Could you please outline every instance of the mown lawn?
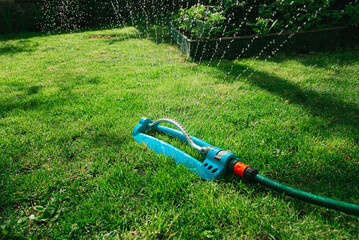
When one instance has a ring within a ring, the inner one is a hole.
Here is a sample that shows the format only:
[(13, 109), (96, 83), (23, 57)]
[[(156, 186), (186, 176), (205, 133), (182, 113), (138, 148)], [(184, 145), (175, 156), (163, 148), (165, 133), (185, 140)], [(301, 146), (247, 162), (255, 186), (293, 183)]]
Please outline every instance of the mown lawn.
[[(279, 56), (268, 59), (202, 62), (200, 65), (183, 56), (176, 46), (169, 42), (164, 28), (154, 27), (149, 31), (130, 27), (116, 29), (52, 35), (24, 34), (2, 36), (0, 44), (0, 212), (1, 238), (88, 238), (231, 239), (359, 239), (359, 218), (306, 203), (282, 195), (254, 184), (243, 183), (233, 176), (217, 181), (203, 181), (181, 166), (176, 166), (170, 158), (153, 153), (132, 139), (132, 129), (143, 116), (151, 118), (170, 117), (182, 123), (190, 133), (216, 146), (233, 151), (246, 163), (257, 168), (262, 175), (300, 189), (339, 200), (359, 204), (359, 49), (339, 50), (334, 53), (313, 53), (305, 55)], [(191, 148), (177, 142), (173, 143), (198, 157)]]

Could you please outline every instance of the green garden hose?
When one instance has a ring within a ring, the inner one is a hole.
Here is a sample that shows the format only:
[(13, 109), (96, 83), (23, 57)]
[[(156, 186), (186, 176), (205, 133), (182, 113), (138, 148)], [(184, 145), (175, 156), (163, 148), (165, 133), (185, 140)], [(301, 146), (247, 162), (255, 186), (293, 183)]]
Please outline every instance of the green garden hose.
[(253, 180), (267, 187), (277, 191), (282, 192), (289, 196), (297, 198), (304, 201), (328, 208), (359, 216), (359, 205), (349, 203), (328, 198), (320, 196), (303, 191), (287, 186), (265, 177), (257, 173)]
[(350, 214), (359, 216), (359, 205), (349, 203), (328, 198), (320, 196), (303, 191), (290, 187), (286, 185), (282, 184), (258, 174), (258, 170), (243, 163), (236, 159), (231, 159), (228, 163), (228, 169), (232, 170), (236, 174), (240, 176), (244, 180), (250, 182), (256, 182), (261, 184), (267, 187), (279, 192), (284, 193), (289, 196), (320, 206), (344, 212)]

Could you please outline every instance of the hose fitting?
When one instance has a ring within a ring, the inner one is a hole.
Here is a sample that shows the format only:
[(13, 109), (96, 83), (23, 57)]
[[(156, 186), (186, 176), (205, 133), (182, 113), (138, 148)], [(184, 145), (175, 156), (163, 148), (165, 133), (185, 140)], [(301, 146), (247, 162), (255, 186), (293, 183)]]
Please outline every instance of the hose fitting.
[(248, 166), (250, 167), (246, 168), (243, 174), (243, 179), (248, 182), (254, 182), (254, 180), (257, 174), (258, 174), (258, 170), (255, 168)]
[(233, 172), (241, 177), (242, 177), (243, 180), (249, 182), (253, 182), (255, 177), (258, 173), (258, 170), (243, 163), (238, 161), (237, 159), (232, 159), (228, 164), (228, 168), (232, 170), (233, 170)]

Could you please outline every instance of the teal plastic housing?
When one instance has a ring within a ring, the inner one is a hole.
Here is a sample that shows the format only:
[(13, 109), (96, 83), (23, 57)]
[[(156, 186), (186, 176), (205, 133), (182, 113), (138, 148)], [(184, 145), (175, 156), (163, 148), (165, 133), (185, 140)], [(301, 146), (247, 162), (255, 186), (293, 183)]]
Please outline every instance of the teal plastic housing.
[(201, 147), (210, 147), (210, 148), (204, 161), (202, 162), (196, 159), (188, 154), (168, 143), (147, 134), (144, 132), (150, 129), (155, 129), (163, 133), (188, 143), (188, 142), (184, 134), (180, 131), (158, 124), (152, 127), (149, 126), (153, 121), (150, 119), (143, 117), (135, 127), (133, 131), (133, 138), (140, 143), (146, 144), (148, 148), (157, 153), (167, 155), (165, 156), (173, 157), (176, 163), (185, 166), (203, 179), (208, 180), (219, 179), (226, 173), (228, 161), (236, 157), (232, 152), (225, 151), (219, 154), (217, 154), (224, 150), (210, 145), (210, 144), (191, 135), (191, 137), (195, 144)]

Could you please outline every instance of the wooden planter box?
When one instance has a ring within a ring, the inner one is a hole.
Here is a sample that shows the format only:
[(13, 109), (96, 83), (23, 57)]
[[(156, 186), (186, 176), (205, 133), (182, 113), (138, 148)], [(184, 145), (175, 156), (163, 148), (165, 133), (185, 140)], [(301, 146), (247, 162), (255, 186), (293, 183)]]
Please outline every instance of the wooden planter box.
[(274, 34), (231, 37), (225, 37), (213, 39), (191, 39), (183, 34), (169, 22), (169, 31), (172, 37), (179, 46), (182, 51), (189, 56), (197, 60), (206, 60), (216, 58), (232, 59), (259, 56), (267, 56), (279, 53), (307, 53), (311, 51), (321, 51), (330, 50), (352, 46), (359, 46), (359, 26), (355, 27), (339, 27), (291, 33)]

